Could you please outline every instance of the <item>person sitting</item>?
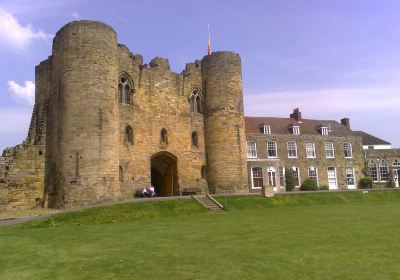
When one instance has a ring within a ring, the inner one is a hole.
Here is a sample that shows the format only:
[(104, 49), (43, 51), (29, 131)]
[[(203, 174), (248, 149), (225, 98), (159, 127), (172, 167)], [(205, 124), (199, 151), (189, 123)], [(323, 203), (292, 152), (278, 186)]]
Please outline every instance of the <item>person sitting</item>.
[(153, 185), (151, 185), (149, 189), (149, 194), (150, 192), (151, 197), (155, 197), (156, 196), (155, 189)]

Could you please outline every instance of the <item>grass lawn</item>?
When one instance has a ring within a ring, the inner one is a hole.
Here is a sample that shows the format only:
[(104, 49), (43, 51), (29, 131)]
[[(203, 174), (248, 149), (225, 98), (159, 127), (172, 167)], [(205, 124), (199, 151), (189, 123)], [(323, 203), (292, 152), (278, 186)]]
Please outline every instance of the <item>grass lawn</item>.
[(228, 211), (221, 213), (209, 212), (190, 200), (133, 203), (94, 208), (60, 215), (19, 225), (0, 228), (0, 279), (303, 279), (400, 279), (400, 190), (364, 193), (326, 193), (280, 196), (270, 199), (257, 196), (241, 197), (229, 197), (227, 201)]

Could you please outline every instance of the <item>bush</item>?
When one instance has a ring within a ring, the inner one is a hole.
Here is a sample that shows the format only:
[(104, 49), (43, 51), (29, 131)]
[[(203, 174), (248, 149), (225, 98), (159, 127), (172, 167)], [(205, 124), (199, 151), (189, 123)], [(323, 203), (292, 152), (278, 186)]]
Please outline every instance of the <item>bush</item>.
[(372, 189), (373, 179), (372, 177), (368, 176), (365, 177), (360, 179), (359, 184), (359, 188), (362, 189)]
[(320, 188), (320, 190), (329, 190), (329, 186), (327, 185), (321, 185)]
[(290, 168), (286, 168), (285, 171), (285, 175), (286, 191), (293, 191), (295, 187), (295, 182), (296, 180), (294, 176), (294, 171)]
[(392, 180), (391, 180), (387, 182), (386, 187), (389, 188), (394, 188), (395, 186), (395, 182)]
[(305, 180), (304, 181), (301, 185), (300, 188), (301, 191), (316, 191), (318, 190), (318, 186), (316, 181), (309, 178)]

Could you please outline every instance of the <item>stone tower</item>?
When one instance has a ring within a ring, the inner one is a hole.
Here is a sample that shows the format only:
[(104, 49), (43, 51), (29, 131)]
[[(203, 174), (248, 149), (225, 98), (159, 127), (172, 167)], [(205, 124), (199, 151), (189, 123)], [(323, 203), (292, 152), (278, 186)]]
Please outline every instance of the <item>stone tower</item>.
[(245, 192), (247, 189), (247, 175), (245, 135), (242, 84), (241, 61), (239, 54), (229, 52), (215, 52), (210, 55), (205, 56), (202, 60), (202, 72), (205, 92), (206, 96), (205, 101), (205, 145), (207, 156), (207, 179), (211, 193), (239, 192)]
[(58, 31), (53, 41), (51, 90), (46, 155), (46, 190), (50, 207), (72, 207), (107, 200), (118, 199), (119, 193), (118, 169), (119, 165), (118, 151), (119, 131), (118, 107), (116, 94), (118, 71), (116, 32), (111, 27), (100, 22), (84, 20), (71, 22)]

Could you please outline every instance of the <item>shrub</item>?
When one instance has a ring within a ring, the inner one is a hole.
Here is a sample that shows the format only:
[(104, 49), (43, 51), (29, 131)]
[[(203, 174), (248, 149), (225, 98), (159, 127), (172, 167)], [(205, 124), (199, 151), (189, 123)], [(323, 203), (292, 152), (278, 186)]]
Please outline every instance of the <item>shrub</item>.
[(318, 186), (316, 181), (309, 178), (305, 180), (304, 181), (301, 185), (300, 188), (301, 191), (316, 191), (318, 190)]
[(329, 186), (327, 185), (321, 185), (320, 188), (320, 190), (329, 190)]
[(392, 180), (391, 180), (387, 182), (386, 187), (389, 188), (394, 188), (395, 186), (395, 182)]
[(369, 176), (367, 176), (365, 177), (360, 179), (359, 184), (359, 188), (362, 189), (371, 189), (372, 187), (373, 182), (373, 178)]
[(296, 180), (294, 175), (294, 171), (290, 168), (286, 168), (285, 173), (285, 179), (286, 187), (286, 191), (293, 191), (295, 187), (295, 180)]

